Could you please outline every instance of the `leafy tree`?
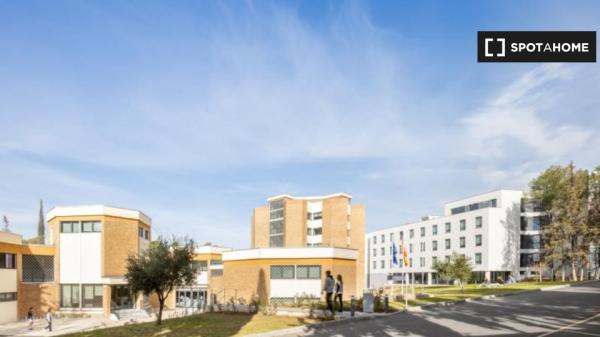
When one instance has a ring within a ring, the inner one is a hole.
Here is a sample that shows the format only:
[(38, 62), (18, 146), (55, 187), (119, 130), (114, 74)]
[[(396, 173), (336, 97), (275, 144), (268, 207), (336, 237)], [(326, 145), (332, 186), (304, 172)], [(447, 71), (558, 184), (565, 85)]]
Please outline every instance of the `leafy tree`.
[(159, 237), (157, 241), (152, 242), (149, 248), (139, 256), (129, 256), (127, 260), (127, 271), (125, 277), (135, 293), (136, 292), (142, 291), (144, 295), (149, 295), (155, 293), (159, 302), (159, 311), (156, 324), (160, 325), (162, 321), (162, 314), (165, 301), (169, 295), (176, 287), (185, 285), (192, 284), (195, 279), (197, 272), (197, 268), (193, 263), (195, 245), (192, 239), (186, 239), (180, 240), (173, 238), (169, 240)]
[(589, 181), (590, 207), (589, 205), (589, 227), (588, 238), (590, 242), (596, 248), (592, 255), (595, 261), (596, 271), (595, 279), (600, 279), (600, 268), (597, 267), (600, 265), (600, 253), (599, 249), (600, 243), (600, 165), (594, 171), (590, 172)]
[(448, 280), (458, 280), (461, 287), (461, 291), (464, 291), (464, 284), (468, 282), (471, 277), (472, 273), (472, 268), (471, 259), (464, 255), (454, 252), (448, 261), (439, 261), (434, 264), (432, 268), (437, 271), (439, 276), (443, 279)]

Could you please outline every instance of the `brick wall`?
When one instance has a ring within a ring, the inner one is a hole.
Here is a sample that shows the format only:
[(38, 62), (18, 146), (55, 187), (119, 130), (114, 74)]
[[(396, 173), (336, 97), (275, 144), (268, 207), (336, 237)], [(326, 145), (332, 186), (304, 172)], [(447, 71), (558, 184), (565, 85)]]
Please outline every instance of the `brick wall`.
[(269, 207), (256, 207), (254, 211), (252, 218), (251, 243), (251, 248), (264, 248), (269, 247)]

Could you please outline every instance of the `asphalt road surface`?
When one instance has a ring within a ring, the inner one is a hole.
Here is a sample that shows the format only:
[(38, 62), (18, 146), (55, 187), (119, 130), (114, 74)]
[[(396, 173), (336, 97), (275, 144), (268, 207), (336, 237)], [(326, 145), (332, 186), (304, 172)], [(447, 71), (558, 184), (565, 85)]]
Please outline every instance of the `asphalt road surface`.
[(287, 336), (371, 337), (422, 336), (450, 337), (457, 336), (517, 336), (562, 337), (571, 336), (575, 337), (596, 336), (600, 337), (600, 281), (576, 286), (541, 292), (534, 292), (442, 307), (432, 307), (414, 312), (395, 314), (381, 318), (343, 323), (342, 322), (329, 326), (307, 328), (303, 334), (291, 334)]

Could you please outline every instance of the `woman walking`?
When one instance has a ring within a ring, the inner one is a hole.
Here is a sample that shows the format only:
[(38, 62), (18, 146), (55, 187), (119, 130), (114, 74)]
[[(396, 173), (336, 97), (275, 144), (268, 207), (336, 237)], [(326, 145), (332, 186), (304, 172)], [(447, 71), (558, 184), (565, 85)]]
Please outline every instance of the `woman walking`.
[(33, 307), (29, 307), (29, 309), (27, 313), (27, 318), (29, 329), (29, 330), (33, 330), (33, 325), (34, 321), (33, 314)]
[(334, 304), (339, 298), (339, 312), (342, 313), (343, 311), (343, 282), (341, 274), (337, 274), (337, 281), (335, 287), (335, 293)]

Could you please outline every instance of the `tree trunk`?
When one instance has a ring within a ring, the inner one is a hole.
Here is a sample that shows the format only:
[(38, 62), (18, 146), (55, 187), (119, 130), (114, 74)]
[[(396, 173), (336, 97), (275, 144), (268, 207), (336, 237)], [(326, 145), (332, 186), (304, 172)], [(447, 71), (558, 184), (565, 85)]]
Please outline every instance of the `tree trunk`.
[(564, 263), (561, 267), (561, 272), (562, 282), (565, 282), (565, 268)]
[(582, 281), (584, 280), (584, 268), (583, 265), (580, 269), (580, 273), (579, 280)]
[(160, 299), (159, 297), (159, 310), (157, 320), (157, 325), (161, 325), (162, 321), (162, 316), (164, 305), (164, 303), (165, 299)]
[(575, 261), (572, 261), (571, 265), (572, 273), (572, 281), (578, 281), (577, 276), (577, 270)]

